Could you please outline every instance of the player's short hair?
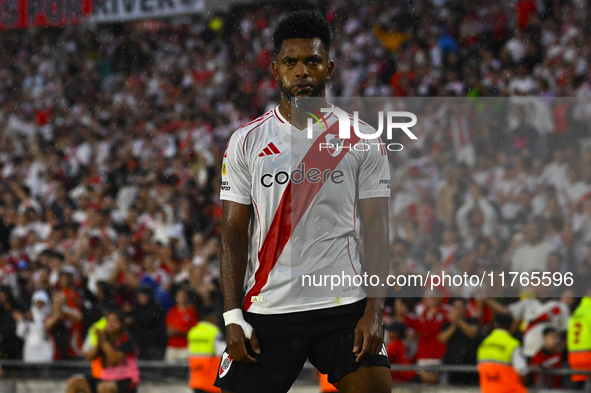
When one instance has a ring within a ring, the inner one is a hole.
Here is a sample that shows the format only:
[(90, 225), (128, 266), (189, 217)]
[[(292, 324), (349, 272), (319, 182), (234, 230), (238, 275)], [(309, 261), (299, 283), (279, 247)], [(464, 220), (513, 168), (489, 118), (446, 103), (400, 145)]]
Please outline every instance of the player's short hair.
[(331, 28), (328, 22), (320, 13), (308, 10), (303, 10), (291, 13), (280, 21), (273, 34), (273, 42), (275, 50), (275, 56), (281, 51), (283, 40), (301, 38), (319, 38), (328, 53), (331, 41)]

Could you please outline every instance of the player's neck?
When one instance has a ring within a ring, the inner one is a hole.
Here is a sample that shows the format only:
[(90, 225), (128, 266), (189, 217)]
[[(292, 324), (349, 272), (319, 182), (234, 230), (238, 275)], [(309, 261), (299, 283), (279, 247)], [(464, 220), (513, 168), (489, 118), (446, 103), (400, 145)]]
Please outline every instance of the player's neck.
[[(287, 122), (302, 130), (306, 127), (306, 124), (301, 124), (297, 125), (292, 123), (291, 112), (291, 98), (281, 93), (281, 101), (279, 107), (279, 112)], [(322, 98), (326, 101), (325, 92), (323, 91), (320, 95), (313, 98)]]

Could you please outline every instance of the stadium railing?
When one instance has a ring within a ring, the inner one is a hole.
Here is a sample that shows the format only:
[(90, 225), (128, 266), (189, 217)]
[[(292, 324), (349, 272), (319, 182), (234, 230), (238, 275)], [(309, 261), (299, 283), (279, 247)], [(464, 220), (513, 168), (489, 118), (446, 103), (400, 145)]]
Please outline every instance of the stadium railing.
[[(89, 362), (83, 360), (63, 361), (58, 361), (50, 363), (27, 363), (20, 360), (14, 360), (0, 359), (0, 367), (4, 372), (4, 378), (35, 379), (54, 379), (65, 378), (76, 373), (90, 370)], [(161, 361), (137, 361), (144, 381), (154, 381), (160, 382), (184, 380), (188, 380), (188, 365), (186, 361), (169, 362)], [(449, 373), (476, 373), (478, 368), (474, 365), (433, 365), (427, 366), (392, 364), (391, 371), (413, 371), (420, 373), (424, 371), (438, 373), (440, 376), (438, 386), (450, 386)], [(583, 391), (591, 393), (591, 371), (587, 372), (567, 368), (553, 369), (530, 368), (530, 373), (539, 374), (538, 383), (534, 388), (542, 388), (543, 376), (559, 375), (564, 376), (575, 374), (584, 374), (589, 376)], [(315, 368), (307, 361), (303, 371), (310, 373)]]

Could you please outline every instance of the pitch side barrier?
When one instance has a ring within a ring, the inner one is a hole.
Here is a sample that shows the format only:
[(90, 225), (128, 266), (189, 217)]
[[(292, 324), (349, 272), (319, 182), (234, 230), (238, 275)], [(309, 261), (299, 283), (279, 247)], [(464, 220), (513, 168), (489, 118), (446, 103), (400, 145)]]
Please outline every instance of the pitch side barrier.
[[(33, 380), (38, 379), (46, 380), (67, 378), (73, 374), (90, 370), (88, 361), (58, 361), (51, 363), (28, 363), (18, 360), (0, 360), (0, 366), (4, 372), (3, 379)], [(180, 361), (173, 363), (161, 361), (138, 361), (143, 383), (158, 382), (176, 382), (188, 380), (188, 361)], [(449, 382), (449, 373), (476, 373), (478, 368), (474, 365), (437, 365), (427, 366), (391, 364), (391, 371), (413, 371), (420, 373), (425, 371), (434, 372), (440, 375), (438, 386), (452, 386)], [(591, 376), (591, 372), (573, 370), (569, 368), (553, 369), (530, 368), (530, 373), (536, 373), (541, 376), (546, 375), (556, 375), (569, 376), (575, 374), (585, 374)], [(307, 361), (299, 380), (313, 380), (314, 367)], [(584, 388), (585, 392), (591, 393), (591, 378), (589, 378)], [(575, 390), (545, 388), (555, 392), (569, 392)], [(541, 386), (534, 386), (534, 388), (541, 388)], [(544, 379), (538, 378), (540, 382)], [(410, 384), (402, 384), (408, 386)]]

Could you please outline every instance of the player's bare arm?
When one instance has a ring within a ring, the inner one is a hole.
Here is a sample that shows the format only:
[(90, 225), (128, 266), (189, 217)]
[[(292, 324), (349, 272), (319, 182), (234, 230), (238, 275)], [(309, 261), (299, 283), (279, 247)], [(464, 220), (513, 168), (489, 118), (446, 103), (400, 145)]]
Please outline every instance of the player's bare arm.
[[(365, 236), (364, 253), (368, 275), (380, 275), (387, 271), (389, 231), (388, 218), (388, 198), (383, 198), (360, 199), (360, 212), (365, 230)], [(357, 363), (365, 356), (378, 354), (381, 348), (383, 340), (383, 330), (382, 319), (385, 297), (368, 297), (365, 313), (358, 323), (355, 332), (354, 353), (358, 354), (356, 359)]]
[[(221, 236), (221, 255), (220, 268), (221, 282), (224, 300), (224, 312), (236, 309), (242, 310), (243, 286), (248, 257), (248, 230), (251, 213), (251, 206), (224, 200)], [(248, 363), (256, 363), (256, 360), (247, 353), (245, 345), (246, 338), (243, 329), (240, 325), (232, 323), (226, 327), (226, 338), (228, 350), (231, 357), (237, 361)], [(255, 352), (260, 353), (260, 348), (253, 330), (250, 341)]]

